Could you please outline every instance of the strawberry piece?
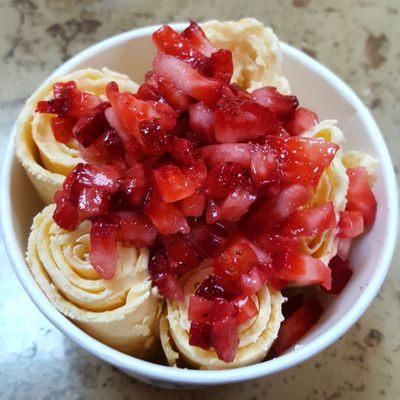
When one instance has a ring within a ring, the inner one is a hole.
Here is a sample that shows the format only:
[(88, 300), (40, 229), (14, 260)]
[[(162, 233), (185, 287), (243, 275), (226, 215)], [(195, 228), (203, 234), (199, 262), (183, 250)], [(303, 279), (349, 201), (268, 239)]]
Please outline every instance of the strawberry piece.
[(117, 237), (118, 227), (115, 223), (104, 218), (93, 220), (90, 236), (90, 251), (89, 256), (91, 264), (98, 274), (104, 279), (109, 280), (113, 278), (115, 274), (117, 255)]
[(344, 261), (338, 256), (336, 256), (330, 261), (329, 266), (331, 270), (332, 278), (332, 282), (331, 289), (326, 291), (331, 294), (337, 295), (340, 294), (350, 279), (353, 273), (349, 266), (349, 260)]
[(275, 277), (293, 285), (298, 286), (305, 286), (318, 284), (322, 285), (325, 289), (330, 290), (332, 278), (331, 275), (331, 269), (319, 260), (299, 251), (290, 251), (285, 254), (282, 261), (279, 265), (275, 265)]
[(174, 137), (172, 141), (172, 146), (171, 153), (174, 159), (179, 163), (183, 165), (192, 165), (195, 160), (194, 153), (194, 149), (192, 144), (189, 140), (181, 138)]
[(347, 174), (349, 177), (349, 186), (347, 194), (347, 204), (346, 209), (352, 211), (361, 211), (364, 221), (364, 225), (367, 226), (373, 224), (376, 215), (377, 203), (374, 195), (368, 183), (368, 175), (364, 167), (355, 167), (347, 170)]
[(154, 179), (158, 190), (162, 198), (165, 203), (170, 203), (184, 199), (193, 195), (195, 192), (198, 186), (194, 180), (190, 178), (189, 174), (185, 174), (176, 166), (172, 164), (167, 164), (159, 167), (155, 170), (153, 172)]
[(235, 318), (226, 318), (222, 320), (215, 322), (212, 326), (210, 334), (210, 339), (211, 343), (215, 350), (218, 356), (218, 358), (226, 362), (232, 362), (235, 357), (239, 343), (238, 330), (238, 324)]
[(213, 106), (219, 100), (221, 89), (221, 82), (208, 78), (202, 75), (188, 64), (173, 57), (159, 52), (153, 61), (153, 68), (156, 74), (170, 82), (178, 89), (187, 95), (204, 102), (209, 106)]
[(153, 245), (157, 235), (157, 230), (149, 219), (144, 215), (131, 211), (127, 212), (119, 212), (114, 214), (118, 219), (119, 226), (118, 233), (118, 240), (139, 247), (144, 247)]
[(212, 54), (210, 58), (207, 63), (205, 71), (206, 75), (223, 82), (229, 83), (232, 77), (233, 73), (233, 68), (232, 51), (224, 49), (220, 49)]
[(78, 203), (78, 210), (80, 219), (82, 220), (90, 218), (107, 214), (109, 207), (109, 201), (110, 195), (107, 191), (101, 190), (94, 188), (88, 187), (84, 187), (81, 191), (79, 196)]
[(76, 88), (71, 88), (63, 95), (66, 103), (67, 112), (68, 116), (71, 116), (76, 118), (80, 118), (90, 114), (93, 109), (100, 105), (101, 101), (98, 97), (93, 95), (89, 93), (82, 92)]
[(213, 322), (213, 317), (214, 301), (209, 300), (203, 297), (197, 296), (192, 296), (189, 300), (188, 313), (188, 317), (189, 321), (193, 321), (202, 323)]
[(207, 179), (207, 189), (206, 194), (210, 197), (214, 199), (223, 199), (233, 192), (237, 187), (242, 186), (246, 186), (249, 180), (248, 175), (241, 165), (237, 163), (232, 162), (228, 162), (221, 167), (214, 167), (209, 173)]
[(63, 229), (70, 231), (74, 231), (78, 225), (79, 219), (78, 211), (76, 206), (71, 200), (68, 195), (64, 190), (60, 190), (55, 193), (54, 200), (56, 204), (56, 208), (53, 215), (54, 221)]
[(142, 91), (135, 96), (144, 100), (150, 100), (164, 102), (168, 103), (173, 108), (182, 112), (188, 110), (190, 102), (190, 98), (168, 81), (156, 75), (154, 72), (150, 71), (151, 72), (146, 73), (145, 80), (146, 78), (146, 84), (141, 86), (147, 85), (151, 87), (151, 89), (146, 88), (142, 89)]
[(267, 232), (282, 222), (300, 207), (304, 205), (308, 201), (312, 194), (303, 186), (297, 184), (286, 187), (282, 190), (276, 198), (265, 202), (261, 204), (249, 213), (249, 217), (244, 221), (245, 225), (249, 230), (261, 232)]
[(273, 133), (277, 126), (277, 121), (274, 113), (268, 109), (249, 99), (233, 95), (232, 93), (224, 89), (224, 93), (216, 105), (215, 118), (215, 137), (217, 142), (224, 143), (231, 143), (251, 140), (267, 134)]
[(240, 278), (240, 276), (249, 272), (251, 268), (257, 261), (257, 256), (248, 244), (244, 241), (238, 241), (225, 250), (218, 258), (214, 258), (213, 265), (214, 273), (223, 280), (232, 281)]
[(212, 258), (216, 257), (221, 254), (225, 247), (227, 240), (225, 236), (223, 231), (217, 226), (211, 226), (199, 221), (197, 223), (191, 224), (191, 231), (188, 236), (188, 238), (194, 247), (203, 257)]
[(195, 296), (200, 296), (204, 298), (209, 300), (213, 300), (217, 298), (223, 298), (227, 299), (228, 295), (227, 290), (220, 279), (214, 275), (209, 275), (197, 288), (195, 292)]
[(278, 337), (273, 345), (271, 352), (275, 355), (278, 356), (299, 341), (317, 322), (321, 316), (323, 311), (322, 307), (315, 298), (312, 297), (305, 300), (304, 304), (297, 309), (291, 316), (282, 322), (278, 335)]
[(169, 134), (164, 130), (162, 128), (158, 120), (152, 120), (150, 121), (144, 121), (140, 122), (138, 127), (145, 152), (149, 155), (161, 155), (171, 150), (171, 138)]
[(193, 321), (190, 326), (189, 335), (189, 344), (192, 346), (196, 346), (201, 348), (208, 351), (211, 347), (211, 340), (210, 336), (211, 332), (211, 323), (204, 323)]
[(46, 101), (40, 101), (38, 102), (36, 107), (35, 112), (43, 113), (54, 114), (60, 115), (60, 118), (65, 118), (66, 116), (66, 112), (62, 109), (66, 107), (64, 107), (64, 103), (62, 99), (55, 99), (57, 98)]
[(159, 51), (179, 59), (192, 65), (192, 67), (202, 72), (207, 63), (207, 57), (193, 47), (188, 39), (175, 31), (171, 27), (164, 25), (155, 32), (153, 33), (152, 38), (153, 42)]
[(196, 49), (209, 58), (214, 51), (215, 53), (215, 49), (210, 42), (204, 32), (199, 25), (195, 21), (191, 21), (189, 26), (182, 32), (182, 36), (188, 39), (192, 47)]
[(284, 123), (284, 128), (289, 134), (293, 136), (297, 136), (313, 128), (319, 122), (317, 114), (307, 108), (299, 107), (293, 113), (290, 119)]
[(254, 302), (250, 296), (246, 296), (245, 298), (234, 300), (233, 303), (238, 309), (238, 313), (237, 322), (239, 325), (243, 323), (256, 316), (258, 312), (257, 308)]
[(160, 294), (166, 298), (176, 301), (183, 301), (183, 294), (177, 278), (177, 277), (170, 272), (169, 265), (167, 257), (165, 253), (161, 251), (158, 251), (150, 255), (149, 264), (149, 271), (153, 281), (157, 287)]
[(173, 235), (163, 236), (162, 240), (169, 262), (171, 270), (175, 273), (182, 273), (197, 266), (199, 262), (198, 255), (188, 239), (180, 233)]
[(290, 183), (299, 183), (305, 186), (315, 186), (318, 182), (325, 168), (329, 166), (339, 148), (339, 145), (318, 138), (300, 137), (285, 138), (273, 137), (267, 137), (267, 143), (275, 153), (275, 157), (280, 161), (280, 172), (283, 179)]
[(66, 144), (73, 138), (73, 128), (75, 123), (74, 119), (68, 118), (53, 117), (50, 121), (51, 127), (55, 138), (58, 142)]
[(224, 220), (236, 222), (245, 214), (246, 214), (250, 207), (256, 200), (256, 195), (252, 191), (247, 188), (241, 188), (239, 187), (229, 194), (218, 207), (216, 204), (211, 203), (211, 209), (207, 211), (206, 219), (207, 223), (214, 223), (218, 221)]
[(126, 171), (123, 177), (120, 181), (119, 189), (124, 192), (129, 200), (130, 204), (134, 207), (141, 205), (149, 189), (149, 183), (147, 173), (143, 165), (139, 163), (136, 163)]
[(157, 193), (153, 191), (146, 200), (144, 207), (144, 213), (149, 217), (159, 233), (165, 235), (171, 235), (180, 232), (185, 234), (190, 232), (190, 228), (182, 212), (173, 204), (165, 203)]
[(332, 201), (316, 207), (300, 210), (296, 210), (288, 219), (284, 224), (281, 234), (289, 236), (291, 235), (296, 236), (315, 237), (324, 232), (325, 230), (332, 229), (336, 226), (335, 214)]
[(344, 211), (340, 213), (339, 228), (339, 232), (338, 236), (342, 238), (346, 238), (351, 239), (363, 233), (364, 227), (363, 215), (361, 211)]
[(338, 242), (337, 255), (338, 256), (344, 261), (348, 259), (348, 255), (350, 250), (351, 244), (351, 239), (344, 238), (340, 238)]
[(110, 102), (103, 102), (93, 109), (86, 115), (80, 118), (74, 126), (73, 131), (75, 138), (85, 147), (87, 147), (94, 143), (100, 136), (110, 129), (110, 126), (105, 116), (105, 110), (110, 107)]
[(212, 109), (202, 102), (198, 102), (189, 106), (189, 124), (192, 131), (196, 133), (201, 139), (201, 143), (212, 143), (215, 141), (214, 134), (214, 125), (215, 117), (214, 112)]
[(251, 171), (251, 177), (254, 184), (259, 187), (278, 180), (279, 175), (278, 172), (278, 162), (274, 156), (273, 152), (266, 148), (257, 145), (253, 146), (250, 165)]
[(257, 293), (262, 287), (265, 284), (265, 280), (269, 277), (270, 271), (270, 266), (262, 264), (256, 263), (249, 271), (248, 273), (242, 275), (236, 285), (235, 291), (238, 296), (250, 296)]
[(182, 211), (185, 216), (194, 217), (200, 217), (204, 213), (205, 207), (205, 196), (201, 190), (197, 190), (194, 194), (182, 200), (180, 205)]
[(298, 100), (296, 96), (290, 96), (279, 93), (277, 89), (273, 87), (265, 87), (254, 90), (251, 94), (252, 98), (259, 104), (267, 108), (279, 116), (279, 118), (289, 118), (291, 116), (298, 106)]
[(221, 166), (226, 163), (230, 162), (240, 164), (245, 168), (250, 167), (252, 155), (251, 153), (249, 144), (245, 143), (228, 143), (226, 144), (218, 144), (206, 146), (200, 149), (201, 154), (205, 157), (206, 162), (208, 166), (213, 167)]

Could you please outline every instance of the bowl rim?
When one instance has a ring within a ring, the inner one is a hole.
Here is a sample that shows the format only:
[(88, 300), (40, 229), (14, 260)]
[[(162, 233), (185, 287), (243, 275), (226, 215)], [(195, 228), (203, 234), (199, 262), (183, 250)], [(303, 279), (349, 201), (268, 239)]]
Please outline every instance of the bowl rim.
[[(381, 169), (386, 188), (393, 188), (387, 191), (388, 203), (387, 232), (391, 233), (384, 242), (380, 258), (380, 267), (376, 269), (373, 280), (369, 283), (351, 307), (343, 316), (340, 323), (329, 328), (315, 339), (289, 353), (268, 361), (234, 369), (213, 371), (200, 370), (178, 369), (138, 359), (120, 352), (98, 341), (87, 334), (62, 315), (48, 300), (34, 280), (27, 266), (22, 253), (18, 251), (18, 245), (12, 222), (10, 193), (11, 181), (11, 168), (14, 157), (14, 140), (16, 132), (16, 123), (9, 138), (2, 167), (0, 186), (1, 221), (2, 235), (8, 255), (14, 270), (20, 282), (31, 299), (37, 307), (56, 328), (78, 345), (95, 356), (129, 373), (157, 383), (167, 382), (176, 385), (213, 385), (233, 383), (261, 377), (276, 373), (303, 362), (315, 355), (333, 343), (351, 327), (365, 311), (377, 294), (387, 274), (395, 250), (399, 224), (398, 197), (397, 185), (391, 158), (381, 132), (370, 112), (350, 87), (326, 67), (299, 50), (281, 41), (282, 53), (287, 54), (333, 86), (341, 95), (345, 97), (358, 113), (362, 122), (368, 129), (372, 143), (382, 157)], [(94, 55), (100, 51), (104, 51), (126, 41), (149, 35), (162, 25), (154, 25), (132, 30), (110, 37), (95, 44), (82, 51), (56, 69), (47, 80), (73, 69), (75, 65)], [(169, 24), (178, 31), (188, 24), (184, 22)]]

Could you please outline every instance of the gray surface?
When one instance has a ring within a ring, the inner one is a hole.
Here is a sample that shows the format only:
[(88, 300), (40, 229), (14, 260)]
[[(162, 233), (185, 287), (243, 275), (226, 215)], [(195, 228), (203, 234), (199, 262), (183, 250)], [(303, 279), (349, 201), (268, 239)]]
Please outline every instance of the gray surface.
[[(144, 1), (14, 0), (0, 0), (1, 57), (0, 118), (0, 149), (25, 98), (61, 62), (87, 46), (118, 32), (160, 22), (192, 19), (205, 20), (210, 18), (235, 19), (245, 16), (255, 16), (272, 25), (281, 39), (302, 49), (329, 67), (346, 81), (371, 108), (384, 134), (396, 165), (399, 166), (400, 142), (400, 45), (400, 2), (396, 0), (338, 0), (226, 1), (148, 0)], [(399, 253), (395, 258), (391, 272), (378, 297), (360, 321), (338, 342), (308, 362), (280, 374), (248, 383), (191, 392), (162, 391), (141, 384), (87, 354), (61, 335), (36, 309), (20, 287), (6, 259), (4, 248), (0, 245), (0, 377), (0, 399), (175, 399), (283, 399), (312, 400), (400, 398), (400, 314)]]

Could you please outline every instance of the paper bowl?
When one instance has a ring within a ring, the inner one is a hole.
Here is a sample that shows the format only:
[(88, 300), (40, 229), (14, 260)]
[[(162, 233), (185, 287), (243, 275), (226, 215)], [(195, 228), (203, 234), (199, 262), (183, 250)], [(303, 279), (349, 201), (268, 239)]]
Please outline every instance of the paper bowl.
[[(375, 297), (387, 273), (395, 247), (398, 225), (398, 205), (397, 188), (392, 163), (381, 133), (370, 113), (360, 100), (344, 82), (323, 66), (303, 53), (282, 42), (284, 57), (284, 72), (290, 83), (292, 90), (300, 99), (300, 103), (316, 111), (322, 120), (326, 118), (337, 119), (346, 136), (346, 148), (366, 151), (377, 158), (379, 162), (374, 190), (378, 203), (377, 217), (373, 228), (355, 244), (352, 250), (352, 263), (355, 267), (353, 277), (340, 296), (332, 298), (319, 322), (296, 346), (277, 358), (250, 366), (231, 370), (209, 371), (177, 369), (140, 360), (117, 351), (99, 342), (86, 334), (56, 310), (46, 298), (34, 280), (24, 260), (28, 234), (33, 217), (43, 206), (13, 152), (14, 128), (11, 133), (4, 161), (1, 184), (1, 219), (5, 244), (16, 274), (28, 294), (39, 309), (60, 331), (84, 349), (141, 381), (160, 386), (174, 388), (207, 386), (237, 382), (266, 376), (288, 368), (300, 363), (324, 349), (346, 332), (357, 320)], [(113, 37), (99, 43), (78, 54), (55, 71), (53, 75), (64, 75), (76, 69), (88, 67), (100, 68), (104, 66), (129, 75), (134, 81), (141, 82), (145, 72), (149, 69), (154, 52), (150, 37), (156, 26), (152, 26), (127, 32)], [(179, 31), (186, 24), (172, 24)]]

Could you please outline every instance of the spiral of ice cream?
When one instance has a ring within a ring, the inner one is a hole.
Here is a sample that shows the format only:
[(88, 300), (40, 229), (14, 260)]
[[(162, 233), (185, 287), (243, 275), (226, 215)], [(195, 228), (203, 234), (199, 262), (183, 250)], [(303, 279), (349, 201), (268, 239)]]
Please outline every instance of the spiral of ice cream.
[(62, 185), (65, 178), (78, 162), (82, 161), (78, 149), (78, 143), (73, 139), (67, 145), (56, 141), (50, 125), (50, 120), (53, 116), (48, 114), (36, 113), (35, 110), (38, 102), (42, 100), (50, 100), (53, 96), (53, 85), (57, 82), (75, 81), (79, 90), (93, 94), (99, 97), (103, 97), (105, 93), (105, 86), (111, 81), (116, 81), (122, 90), (136, 92), (138, 86), (126, 76), (105, 68), (100, 70), (88, 68), (83, 70), (79, 70), (62, 77), (57, 77), (39, 87), (27, 101), (17, 120), (17, 134), (15, 142), (16, 154), (40, 196), (46, 204), (52, 203), (54, 194)]
[(132, 246), (126, 247), (118, 242), (118, 254), (116, 275), (113, 280), (107, 281), (99, 277), (88, 260), (90, 221), (85, 221), (73, 232), (63, 231), (53, 220), (54, 205), (49, 205), (35, 217), (29, 238), (27, 256), (27, 261), (35, 279), (45, 294), (55, 307), (83, 330), (100, 341), (126, 353), (145, 358), (153, 353), (158, 334), (159, 301), (151, 292), (152, 285), (148, 271), (148, 249), (138, 249)]
[(189, 299), (194, 293), (197, 287), (212, 271), (207, 260), (197, 269), (189, 272), (183, 276), (181, 282), (184, 295), (184, 302), (177, 302), (168, 300), (160, 320), (160, 333), (161, 343), (169, 365), (174, 366), (186, 366), (204, 369), (228, 369), (252, 364), (263, 360), (277, 336), (280, 325), (283, 319), (281, 308), (284, 299), (280, 292), (268, 287), (263, 288), (252, 298), (258, 309), (257, 315), (239, 326), (239, 346), (234, 361), (227, 363), (219, 359), (214, 350), (207, 350), (189, 345), (189, 336), (190, 322), (188, 318), (188, 311)]

